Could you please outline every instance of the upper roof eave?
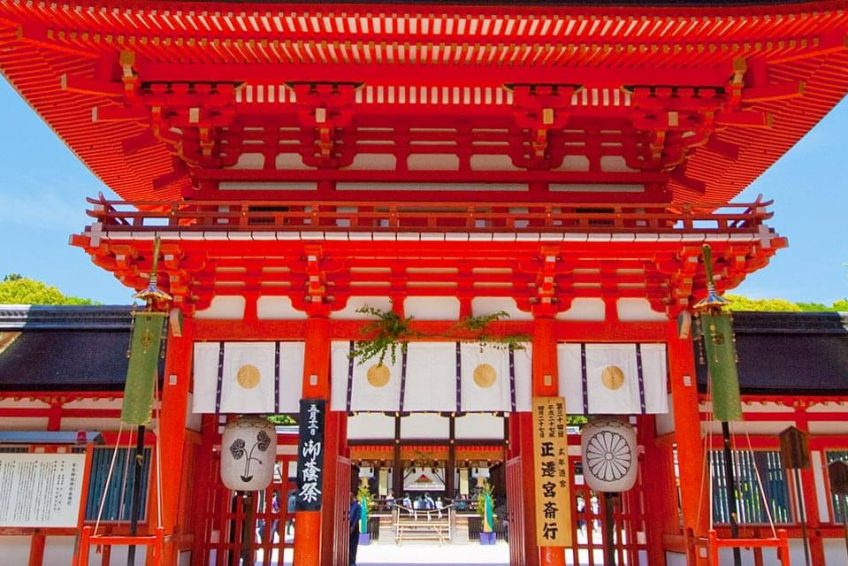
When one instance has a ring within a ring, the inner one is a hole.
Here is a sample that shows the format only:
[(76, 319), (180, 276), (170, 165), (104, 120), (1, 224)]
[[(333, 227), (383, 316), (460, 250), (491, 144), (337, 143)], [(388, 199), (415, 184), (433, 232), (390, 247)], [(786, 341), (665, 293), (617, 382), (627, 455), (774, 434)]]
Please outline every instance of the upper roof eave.
[[(617, 18), (666, 20), (653, 26), (653, 41), (667, 45), (676, 41), (684, 45), (696, 40), (728, 45), (813, 36), (848, 33), (848, 1), (798, 2), (692, 2), (671, 6), (641, 2), (601, 3), (584, 2), (507, 5), (432, 2), (396, 3), (355, 3), (312, 4), (281, 2), (167, 2), (167, 10), (161, 10), (159, 1), (77, 0), (66, 2), (17, 0), (0, 4), (0, 44), (7, 49), (0, 57), (0, 69), (62, 139), (96, 175), (127, 200), (177, 198), (189, 188), (185, 178), (172, 180), (154, 190), (154, 182), (173, 174), (172, 156), (164, 145), (153, 145), (130, 156), (125, 152), (123, 143), (141, 135), (146, 129), (134, 123), (91, 124), (91, 109), (98, 101), (61, 91), (59, 84), (63, 72), (93, 69), (105, 52), (115, 54), (122, 48), (117, 39), (121, 34), (193, 38), (198, 32), (181, 23), (185, 15), (225, 11), (221, 21), (234, 27), (203, 32), (223, 37), (258, 37), (279, 33), (262, 20), (267, 15), (304, 14), (303, 23), (294, 17), (292, 26), (338, 25), (354, 15), (350, 9), (363, 6), (362, 13), (382, 18), (445, 16), (451, 10), (467, 18), (507, 18), (540, 21), (546, 17), (608, 22)], [(743, 141), (752, 149), (731, 167), (719, 156), (700, 151), (690, 161), (686, 176), (706, 181), (705, 201), (726, 201), (742, 190), (805, 134), (848, 90), (848, 77), (838, 71), (848, 65), (844, 46), (826, 56), (808, 58), (799, 70), (785, 73), (787, 80), (807, 78), (807, 89), (804, 99), (765, 105), (784, 114), (785, 124), (778, 123), (771, 134), (729, 127), (718, 136), (725, 142)], [(728, 21), (719, 41), (699, 36), (692, 18)], [(608, 41), (604, 25), (585, 25), (574, 41), (587, 43)], [(171, 45), (162, 52), (175, 61), (192, 59), (188, 47)], [(59, 40), (49, 29), (79, 30), (79, 34)], [(423, 26), (414, 34), (409, 26), (402, 35), (410, 41), (420, 40)], [(364, 41), (374, 38), (374, 27), (358, 32)], [(537, 43), (556, 39), (537, 36), (521, 39)], [(45, 34), (32, 42), (22, 41), (30, 32)], [(686, 188), (671, 182), (671, 189), (686, 194)], [(685, 52), (674, 65), (685, 63)], [(339, 9), (340, 18), (328, 17)], [(697, 65), (697, 58), (692, 55), (690, 65)], [(434, 9), (429, 15), (424, 12), (429, 5)]]

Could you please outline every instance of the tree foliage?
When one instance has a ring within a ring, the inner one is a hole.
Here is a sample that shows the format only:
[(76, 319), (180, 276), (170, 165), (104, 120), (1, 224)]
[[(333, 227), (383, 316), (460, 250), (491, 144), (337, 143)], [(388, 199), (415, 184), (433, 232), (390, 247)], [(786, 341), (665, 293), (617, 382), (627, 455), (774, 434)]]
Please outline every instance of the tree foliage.
[(77, 297), (64, 295), (59, 289), (42, 282), (24, 277), (19, 274), (13, 273), (5, 276), (0, 283), (0, 304), (49, 305), (94, 305), (99, 303), (90, 300)]
[(776, 298), (754, 299), (740, 295), (727, 294), (723, 297), (730, 302), (729, 309), (733, 311), (785, 312), (848, 312), (848, 299), (843, 299), (836, 301), (829, 306), (822, 303), (810, 302), (792, 302), (784, 299)]

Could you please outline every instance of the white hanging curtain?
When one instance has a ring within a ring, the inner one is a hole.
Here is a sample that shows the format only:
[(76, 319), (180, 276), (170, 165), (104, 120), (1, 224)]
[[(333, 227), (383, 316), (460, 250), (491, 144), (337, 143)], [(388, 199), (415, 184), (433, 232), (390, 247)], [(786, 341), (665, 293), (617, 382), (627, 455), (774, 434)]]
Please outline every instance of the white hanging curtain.
[(416, 412), (459, 412), (458, 399), (459, 381), (457, 377), (459, 366), (459, 358), (457, 342), (413, 342), (408, 344), (405, 390), (401, 398), (403, 411)]
[(437, 412), (441, 413), (530, 411), (531, 394), (531, 356), (529, 343), (522, 349), (510, 352), (507, 348), (482, 347), (476, 343), (440, 342), (409, 342), (405, 352), (398, 348), (395, 364), (387, 356), (380, 368), (377, 358), (361, 363), (349, 357), (353, 342), (335, 341), (332, 345), (332, 410), (352, 412)]
[(528, 411), (531, 385), (531, 362), (529, 344), (524, 345), (523, 349), (510, 349), (506, 347), (481, 346), (474, 343), (462, 343), (461, 348), (461, 407), (464, 412), (495, 412)]
[(302, 389), (304, 354), (304, 342), (209, 342), (194, 344), (194, 380), (193, 413), (264, 413), (262, 414), (298, 412)]
[(376, 357), (362, 363), (351, 358), (350, 354), (353, 344), (348, 341), (333, 341), (331, 347), (331, 407), (333, 411), (356, 412), (395, 412), (399, 410), (402, 372), (402, 353), (398, 347), (395, 363), (391, 362), (390, 354), (386, 356), (381, 367)]
[(665, 346), (661, 344), (594, 344), (567, 343), (558, 345), (559, 387), (566, 400), (568, 414), (651, 414), (667, 412), (667, 378)]

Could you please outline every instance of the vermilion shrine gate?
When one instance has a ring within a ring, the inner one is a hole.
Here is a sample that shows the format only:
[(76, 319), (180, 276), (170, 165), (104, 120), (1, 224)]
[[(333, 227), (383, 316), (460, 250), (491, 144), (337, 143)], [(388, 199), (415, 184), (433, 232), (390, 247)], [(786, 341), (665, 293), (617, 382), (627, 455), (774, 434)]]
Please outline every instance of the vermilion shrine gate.
[[(148, 286), (154, 235), (161, 237), (160, 283), (185, 321), (171, 326), (162, 395), (161, 460), (168, 463), (161, 508), (167, 541), (163, 565), (190, 551), (192, 564), (208, 563), (207, 495), (221, 489), (214, 469), (218, 416), (205, 414), (200, 435), (187, 429), (196, 343), (303, 342), (302, 398), (331, 400), (331, 342), (361, 340), (364, 304), (413, 317), (412, 329), (431, 335), (450, 335), (457, 319), (505, 310), (511, 318), (492, 324), (497, 334), (528, 334), (533, 345), (527, 396), (558, 396), (563, 378), (557, 353), (561, 343), (639, 343), (665, 345), (674, 432), (657, 439), (653, 414), (636, 417), (644, 458), (652, 466), (627, 506), (646, 534), (642, 547), (653, 565), (674, 554), (692, 565), (705, 560), (707, 507), (699, 504), (704, 465), (692, 341), (678, 329), (678, 320), (705, 291), (701, 245), (712, 246), (719, 291), (734, 287), (787, 243), (766, 226), (768, 202), (727, 203), (796, 142), (848, 91), (848, 7), (842, 0), (789, 4), (657, 6), (629, 1), (620, 5), (335, 4), (87, 0), (60, 2), (10, 0), (0, 5), (0, 69), (70, 148), (125, 201), (91, 199), (92, 224), (70, 240), (127, 285), (137, 290)], [(320, 512), (298, 511), (295, 564), (343, 564), (347, 551), (345, 517), (350, 467), (345, 408), (333, 405), (326, 422), (324, 504)], [(569, 549), (537, 546), (531, 413), (516, 409), (508, 418), (507, 476), (512, 564), (563, 564)], [(682, 525), (676, 522), (679, 484)]]

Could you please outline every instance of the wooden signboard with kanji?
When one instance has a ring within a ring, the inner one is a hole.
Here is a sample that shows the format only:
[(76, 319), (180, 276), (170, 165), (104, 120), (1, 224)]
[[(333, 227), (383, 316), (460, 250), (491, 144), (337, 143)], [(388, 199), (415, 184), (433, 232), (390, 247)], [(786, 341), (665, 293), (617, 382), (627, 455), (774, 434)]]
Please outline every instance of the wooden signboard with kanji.
[(568, 547), (572, 546), (571, 501), (571, 486), (569, 480), (565, 403), (563, 397), (535, 397), (533, 401), (533, 421), (534, 455), (533, 461), (535, 485), (537, 545), (541, 547)]

